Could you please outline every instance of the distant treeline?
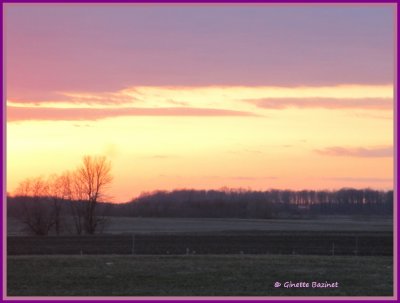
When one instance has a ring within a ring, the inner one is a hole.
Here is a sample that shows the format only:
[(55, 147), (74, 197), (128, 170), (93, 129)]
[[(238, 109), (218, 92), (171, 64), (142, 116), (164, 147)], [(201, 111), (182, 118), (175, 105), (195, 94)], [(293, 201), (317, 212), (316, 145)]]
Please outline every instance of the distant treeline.
[[(189, 190), (159, 191), (143, 194), (130, 202), (121, 204), (105, 203), (99, 203), (96, 210), (99, 216), (163, 217), (192, 217), (215, 218), (284, 218), (308, 215), (393, 215), (393, 191), (381, 191), (369, 189), (353, 189), (347, 188), (334, 191), (325, 191), (304, 190), (300, 191), (282, 190), (256, 191), (236, 189), (212, 190)], [(19, 205), (29, 203), (35, 203), (33, 198), (25, 197), (8, 197), (8, 215), (18, 216)], [(63, 215), (69, 215), (72, 209), (71, 205), (75, 203), (85, 203), (64, 200)], [(51, 207), (51, 199), (49, 199), (49, 207)]]
[(393, 213), (393, 191), (381, 191), (369, 189), (353, 189), (348, 188), (335, 191), (324, 191), (305, 190), (299, 191), (283, 190), (256, 191), (237, 189), (213, 190), (175, 190), (171, 192), (159, 191), (143, 194), (129, 203), (115, 207), (115, 211), (119, 208), (123, 209), (123, 214), (131, 216), (156, 217), (199, 217), (222, 218), (272, 218), (285, 217), (305, 214), (314, 215), (389, 215)]

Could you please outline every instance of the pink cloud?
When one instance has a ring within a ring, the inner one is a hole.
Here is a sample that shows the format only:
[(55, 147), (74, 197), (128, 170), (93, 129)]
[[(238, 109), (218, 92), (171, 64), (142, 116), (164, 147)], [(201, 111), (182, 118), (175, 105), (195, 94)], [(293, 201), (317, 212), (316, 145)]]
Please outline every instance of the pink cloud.
[(320, 150), (315, 150), (315, 152), (321, 155), (332, 156), (337, 156), (360, 157), (368, 157), (372, 158), (385, 157), (393, 157), (393, 146), (386, 146), (384, 147), (374, 147), (366, 148), (360, 147), (356, 148), (334, 147), (330, 147)]
[(169, 108), (57, 108), (19, 107), (7, 106), (7, 122), (29, 120), (69, 120), (73, 121), (86, 120), (95, 120), (123, 116), (200, 116), (254, 116), (254, 114), (248, 112), (231, 110), (203, 108), (177, 108), (173, 107)]
[(105, 105), (120, 104), (135, 102), (141, 101), (137, 98), (132, 96), (125, 96), (121, 94), (107, 92), (97, 93), (98, 94), (90, 93), (81, 93), (53, 93), (53, 95), (45, 96), (41, 98), (11, 98), (10, 100), (12, 103), (24, 105), (28, 104), (39, 105), (43, 105), (47, 103), (52, 103), (67, 102), (71, 104), (101, 104)]
[(268, 109), (283, 109), (292, 107), (301, 108), (314, 108), (337, 109), (363, 109), (386, 110), (391, 110), (393, 107), (393, 100), (389, 98), (374, 98), (352, 99), (324, 98), (265, 98), (263, 99), (254, 99), (244, 100), (244, 101), (255, 104), (258, 107)]

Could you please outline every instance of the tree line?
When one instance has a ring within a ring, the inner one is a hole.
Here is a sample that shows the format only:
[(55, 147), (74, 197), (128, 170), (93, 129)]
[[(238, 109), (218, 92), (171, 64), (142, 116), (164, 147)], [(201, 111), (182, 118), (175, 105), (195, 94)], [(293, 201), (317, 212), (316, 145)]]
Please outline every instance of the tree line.
[(106, 191), (112, 180), (111, 169), (111, 162), (101, 156), (85, 156), (79, 166), (74, 171), (67, 171), (59, 175), (52, 175), (47, 178), (39, 177), (27, 179), (20, 183), (13, 197), (7, 197), (8, 216), (14, 217), (25, 224), (30, 231), (37, 235), (47, 235), (51, 231), (58, 235), (64, 232), (80, 234), (93, 234), (104, 229), (107, 219), (114, 216), (149, 217), (245, 218), (267, 219), (272, 218), (291, 218), (318, 215), (393, 215), (393, 191), (345, 188), (336, 191), (320, 190), (279, 190), (257, 191), (246, 189), (223, 188), (219, 190), (201, 190), (187, 189), (168, 191), (157, 191), (145, 193), (127, 203), (116, 204), (107, 202)]
[(279, 190), (257, 191), (242, 189), (233, 189), (225, 188), (220, 190), (189, 190), (157, 191), (143, 194), (126, 205), (117, 205), (114, 210), (114, 215), (121, 213), (132, 216), (155, 217), (201, 217), (224, 218), (258, 218), (263, 219), (272, 218), (293, 217), (301, 215), (393, 215), (393, 191), (384, 191), (369, 189), (362, 189), (344, 188), (336, 191), (320, 190), (303, 190), (299, 191), (287, 190)]
[(25, 224), (31, 231), (37, 235), (46, 235), (53, 229), (58, 236), (65, 225), (64, 221), (66, 213), (73, 219), (73, 225), (76, 233), (81, 234), (84, 232), (88, 234), (94, 234), (96, 230), (104, 222), (104, 217), (100, 216), (96, 208), (100, 202), (106, 198), (105, 193), (108, 186), (112, 182), (111, 169), (111, 163), (103, 156), (84, 156), (81, 164), (74, 171), (66, 171), (59, 175), (52, 175), (47, 178), (41, 177), (28, 178), (20, 182), (15, 192), (15, 197), (7, 199), (8, 211), (8, 215), (15, 217)]

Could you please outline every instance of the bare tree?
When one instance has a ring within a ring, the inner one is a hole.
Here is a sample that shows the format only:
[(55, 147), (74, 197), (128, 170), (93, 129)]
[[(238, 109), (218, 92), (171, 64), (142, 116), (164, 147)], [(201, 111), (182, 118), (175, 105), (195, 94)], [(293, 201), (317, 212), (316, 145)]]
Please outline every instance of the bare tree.
[(77, 170), (74, 176), (76, 187), (85, 202), (84, 217), (84, 228), (87, 234), (94, 234), (98, 225), (102, 219), (97, 216), (96, 209), (97, 204), (105, 199), (105, 192), (112, 181), (111, 170), (111, 163), (103, 156), (84, 156), (82, 165)]
[(69, 197), (67, 197), (63, 181), (63, 175), (59, 176), (54, 174), (49, 177), (47, 182), (49, 199), (51, 200), (52, 204), (54, 220), (54, 225), (56, 234), (58, 235), (61, 233), (62, 225), (62, 208), (63, 202)]
[[(16, 195), (25, 198), (25, 199), (21, 205), (21, 209), (18, 213), (19, 219), (29, 227), (31, 231), (38, 235), (47, 235), (52, 227), (55, 223), (53, 210), (49, 204), (49, 187), (46, 181), (41, 177), (36, 177), (38, 178), (27, 179), (21, 182), (16, 190)], [(32, 201), (27, 201), (29, 197)]]
[(85, 156), (81, 165), (73, 172), (66, 171), (61, 175), (51, 175), (46, 181), (42, 177), (23, 180), (16, 191), (16, 195), (24, 198), (21, 209), (18, 216), (34, 232), (39, 235), (47, 235), (50, 229), (54, 226), (57, 235), (61, 233), (62, 225), (62, 208), (67, 200), (71, 206), (71, 212), (77, 234), (81, 234), (84, 231), (89, 234), (94, 234), (97, 227), (102, 228), (105, 222), (105, 217), (97, 215), (96, 208), (98, 203), (104, 201), (107, 188), (112, 181), (111, 170), (111, 163), (103, 156)]
[[(74, 177), (74, 174), (68, 171), (64, 171), (61, 175), (52, 174), (48, 179), (49, 197), (52, 202), (54, 218), (55, 227), (55, 231), (58, 236), (61, 232), (63, 227), (67, 227), (69, 225), (65, 225), (65, 219), (63, 216), (63, 208), (67, 203), (71, 205), (73, 217), (75, 221), (75, 213), (77, 213), (79, 218), (83, 217), (82, 211), (77, 212), (75, 206), (80, 203), (73, 203), (77, 201), (82, 201), (82, 197), (81, 190), (76, 188), (77, 183)], [(77, 227), (77, 233), (81, 234), (82, 227)], [(81, 221), (80, 219), (77, 221)], [(79, 224), (80, 226), (83, 224)]]
[(85, 200), (85, 196), (84, 185), (79, 179), (77, 171), (67, 174), (65, 180), (67, 188), (69, 187), (71, 212), (74, 223), (75, 229), (77, 234), (80, 235), (83, 233), (84, 228)]

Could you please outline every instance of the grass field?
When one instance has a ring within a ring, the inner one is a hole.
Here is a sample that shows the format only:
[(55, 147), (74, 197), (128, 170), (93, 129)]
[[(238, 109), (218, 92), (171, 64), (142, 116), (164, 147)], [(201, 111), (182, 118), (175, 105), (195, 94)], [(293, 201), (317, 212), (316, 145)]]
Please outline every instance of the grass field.
[(33, 255), (37, 254), (46, 255), (58, 254), (67, 255), (75, 254), (85, 255), (128, 254), (151, 255), (210, 254), (285, 254), (316, 255), (344, 255), (367, 256), (393, 256), (393, 234), (389, 232), (354, 232), (299, 231), (256, 231), (258, 232), (214, 233), (201, 233), (153, 234), (141, 234), (133, 236), (126, 234), (115, 234), (90, 236), (86, 235), (78, 236), (50, 236), (46, 237), (24, 236), (8, 236), (7, 241), (7, 255)]
[(187, 233), (200, 232), (214, 232), (269, 231), (374, 231), (392, 231), (392, 218), (388, 217), (364, 217), (342, 216), (321, 216), (316, 218), (294, 219), (250, 219), (208, 218), (137, 218), (115, 217), (111, 217), (105, 231), (107, 233), (174, 233), (183, 232)]
[[(229, 232), (234, 233), (241, 232), (264, 231), (372, 231), (393, 231), (393, 218), (384, 216), (320, 216), (315, 218), (293, 219), (246, 219), (212, 218), (145, 218), (123, 217), (109, 217), (104, 233), (113, 234), (133, 233), (138, 234), (161, 233), (175, 233), (220, 232)], [(14, 218), (8, 218), (7, 225), (7, 229), (8, 235), (26, 235), (26, 227)], [(73, 233), (72, 225), (70, 229)]]
[[(27, 236), (23, 226), (15, 220), (8, 220), (8, 232), (7, 291), (10, 296), (269, 296), (391, 296), (393, 289), (393, 256), (377, 256), (391, 254), (393, 225), (391, 217), (371, 217), (328, 216), (306, 219), (279, 220), (175, 218), (132, 218), (110, 217), (103, 235), (78, 237), (68, 233), (60, 237), (37, 237)], [(283, 282), (338, 282), (338, 288), (297, 288), (273, 287), (276, 281)], [(334, 245), (335, 256), (327, 255)], [(189, 255), (176, 255), (185, 253), (190, 249)], [(352, 254), (346, 257), (337, 254)], [(130, 254), (134, 251), (137, 255), (120, 255)], [(24, 255), (29, 253), (42, 255)]]
[[(303, 256), (257, 255), (231, 256), (223, 256), (8, 256), (7, 296), (14, 296), (392, 296), (392, 257)], [(285, 281), (300, 282), (338, 282), (338, 288), (283, 288)], [(274, 288), (274, 282), (282, 282), (282, 287)]]

